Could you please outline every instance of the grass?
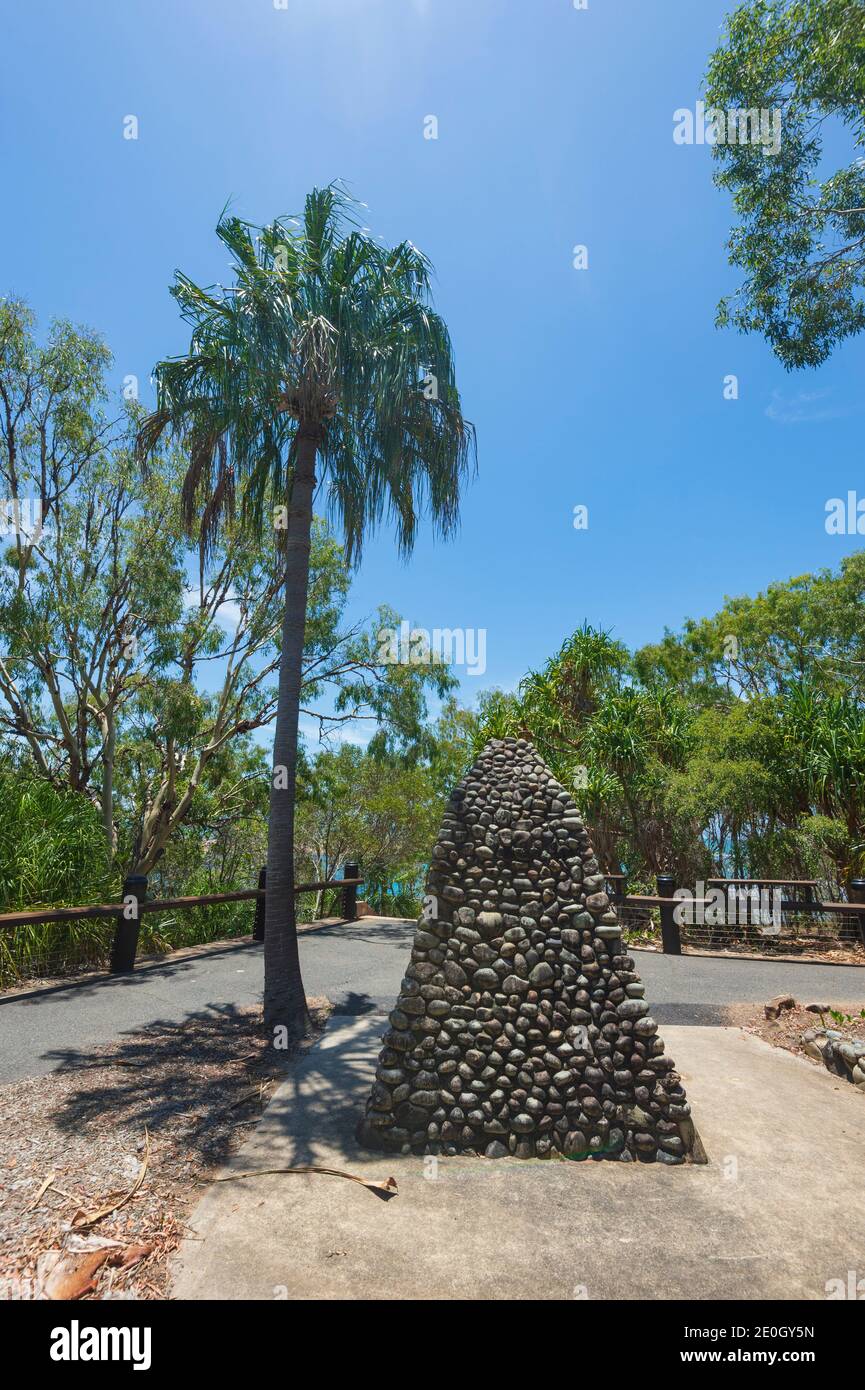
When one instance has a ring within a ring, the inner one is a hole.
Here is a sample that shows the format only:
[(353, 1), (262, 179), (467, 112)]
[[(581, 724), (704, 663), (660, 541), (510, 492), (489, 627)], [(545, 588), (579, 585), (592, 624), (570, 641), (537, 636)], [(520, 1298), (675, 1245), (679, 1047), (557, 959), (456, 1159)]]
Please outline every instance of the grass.
[[(0, 771), (0, 912), (108, 902), (118, 895), (108, 858), (103, 830), (96, 807), (83, 795), (55, 788), (46, 782), (31, 778), (18, 769)], [(114, 921), (97, 918), (64, 924), (30, 924), (12, 930), (0, 929), (0, 987), (24, 979), (99, 964), (110, 947)]]

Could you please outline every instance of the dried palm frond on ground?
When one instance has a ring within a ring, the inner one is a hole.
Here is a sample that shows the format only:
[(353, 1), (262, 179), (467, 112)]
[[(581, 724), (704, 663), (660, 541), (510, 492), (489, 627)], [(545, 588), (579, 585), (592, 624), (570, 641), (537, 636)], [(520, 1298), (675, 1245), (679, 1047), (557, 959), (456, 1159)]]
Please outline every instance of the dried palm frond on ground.
[[(2, 1146), (0, 1154), (0, 1298), (164, 1298), (170, 1296), (167, 1259), (183, 1237), (187, 1215), (201, 1195), (201, 1185), (244, 1142), (283, 1075), (286, 1057), (268, 1049), (259, 1008), (223, 1006), (195, 1015), (181, 1025), (157, 1023), (104, 1047), (58, 1054), (56, 1071), (0, 1087)], [(324, 1027), (330, 1006), (326, 999), (310, 999), (314, 1039)]]

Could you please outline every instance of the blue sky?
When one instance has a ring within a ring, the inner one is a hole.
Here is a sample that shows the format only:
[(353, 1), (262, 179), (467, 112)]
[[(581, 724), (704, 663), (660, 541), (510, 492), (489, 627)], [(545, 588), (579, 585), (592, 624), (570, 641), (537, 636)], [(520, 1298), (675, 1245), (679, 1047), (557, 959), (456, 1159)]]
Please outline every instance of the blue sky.
[[(715, 303), (737, 283), (725, 260), (730, 205), (712, 183), (710, 149), (673, 143), (673, 111), (693, 105), (730, 0), (593, 0), (581, 11), (569, 0), (288, 0), (281, 10), (270, 0), (46, 0), (5, 13), (0, 132), (5, 214), (0, 223), (0, 292), (26, 295), (41, 317), (68, 316), (102, 330), (116, 355), (116, 381), (133, 372), (145, 383), (155, 359), (184, 349), (186, 338), (168, 289), (177, 266), (204, 284), (226, 277), (226, 259), (212, 231), (224, 203), (255, 222), (298, 211), (308, 187), (342, 177), (369, 206), (368, 223), (387, 240), (413, 239), (437, 266), (437, 305), (452, 329), (464, 406), (479, 431), (479, 472), (463, 501), (461, 534), (447, 546), (422, 537), (409, 564), (401, 564), (386, 531), (373, 538), (353, 590), (352, 612), (363, 615), (385, 600), (419, 626), (487, 629), (487, 672), (462, 680), (466, 700), (489, 685), (513, 686), (529, 666), (540, 664), (584, 618), (634, 647), (719, 607), (724, 597), (840, 561), (858, 541), (825, 534), (825, 502), (863, 484), (861, 459), (863, 342), (849, 343), (820, 369), (788, 375), (761, 340), (714, 329)], [(723, 378), (739, 378), (739, 400), (723, 400)], [(588, 270), (572, 268), (576, 244), (588, 246)], [(572, 526), (576, 505), (588, 506), (588, 530)], [(138, 117), (139, 139), (123, 139), (123, 120)], [(438, 119), (438, 140), (423, 138), (428, 115)]]

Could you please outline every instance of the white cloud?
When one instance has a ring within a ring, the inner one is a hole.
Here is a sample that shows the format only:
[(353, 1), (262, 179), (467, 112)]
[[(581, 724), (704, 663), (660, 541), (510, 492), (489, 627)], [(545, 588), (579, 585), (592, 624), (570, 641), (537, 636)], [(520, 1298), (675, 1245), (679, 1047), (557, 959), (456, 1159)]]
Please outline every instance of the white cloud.
[(801, 391), (787, 395), (779, 390), (773, 391), (771, 400), (765, 411), (765, 415), (778, 423), (785, 424), (812, 423), (845, 417), (854, 413), (862, 407), (831, 402), (832, 392), (830, 388), (816, 391)]
[[(237, 602), (232, 599), (228, 599), (216, 610), (215, 619), (225, 630), (230, 632), (236, 629), (241, 619), (241, 611)], [(193, 608), (198, 606), (200, 602), (200, 588), (193, 588), (184, 593), (184, 607)]]
[(300, 720), (299, 731), (313, 746), (332, 747), (337, 744), (351, 744), (363, 748), (368, 744), (374, 731), (371, 725), (334, 724), (325, 726), (321, 737), (318, 721), (308, 720)]

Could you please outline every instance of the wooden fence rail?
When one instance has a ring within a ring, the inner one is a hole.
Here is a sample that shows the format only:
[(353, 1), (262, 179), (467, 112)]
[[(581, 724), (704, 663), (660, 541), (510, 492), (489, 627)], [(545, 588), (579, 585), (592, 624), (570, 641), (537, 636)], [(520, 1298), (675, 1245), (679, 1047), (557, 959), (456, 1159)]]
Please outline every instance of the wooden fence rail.
[[(266, 869), (261, 869), (257, 888), (231, 892), (162, 899), (147, 899), (147, 877), (130, 875), (124, 882), (121, 901), (67, 908), (26, 910), (0, 915), (0, 929), (14, 929), (25, 925), (72, 922), (90, 918), (113, 917), (117, 922), (111, 953), (110, 973), (127, 973), (134, 970), (141, 916), (146, 913), (180, 910), (231, 902), (256, 901), (253, 936), (256, 941), (264, 941), (264, 906), (266, 895)], [(357, 864), (347, 864), (345, 878), (296, 884), (294, 894), (332, 889), (342, 889), (342, 914), (345, 921), (357, 920), (357, 889), (363, 882)]]
[[(252, 938), (264, 941), (266, 870), (261, 869), (257, 888), (224, 893), (147, 900), (147, 877), (130, 875), (123, 884), (122, 901), (68, 908), (26, 910), (0, 915), (0, 929), (12, 929), (31, 924), (72, 922), (95, 917), (114, 917), (117, 921), (110, 962), (111, 973), (127, 973), (134, 970), (141, 916), (145, 913), (187, 909), (231, 902), (256, 901)], [(855, 915), (865, 945), (865, 879), (854, 879), (850, 885), (850, 902), (819, 902), (814, 895), (817, 880), (717, 879), (705, 880), (711, 887), (727, 887), (739, 893), (750, 888), (786, 886), (805, 890), (802, 898), (782, 900), (781, 911), (814, 915), (827, 914)], [(626, 874), (612, 873), (606, 875), (611, 903), (615, 908), (660, 909), (663, 953), (681, 955), (681, 929), (675, 912), (681, 901), (675, 897), (676, 881), (672, 874), (659, 874), (656, 879), (657, 894), (628, 894)], [(364, 881), (356, 864), (345, 865), (345, 878), (295, 884), (295, 893), (342, 889), (342, 916), (345, 921), (357, 921), (357, 889)], [(694, 906), (710, 903), (710, 898), (689, 898)]]
[[(836, 915), (856, 916), (860, 935), (865, 946), (865, 879), (853, 879), (849, 886), (850, 902), (825, 902), (817, 900), (813, 893), (817, 886), (817, 880), (773, 879), (728, 879), (712, 878), (705, 880), (707, 886), (725, 888), (747, 894), (747, 888), (773, 888), (785, 886), (804, 889), (803, 897), (781, 900), (780, 908), (783, 913), (795, 912), (813, 916)], [(610, 888), (611, 905), (617, 908), (660, 909), (662, 949), (665, 954), (681, 955), (681, 928), (675, 911), (682, 901), (676, 898), (676, 881), (672, 874), (657, 875), (658, 895), (626, 894), (626, 875), (618, 873), (605, 875)], [(695, 907), (709, 905), (713, 899), (694, 897), (686, 900)]]

